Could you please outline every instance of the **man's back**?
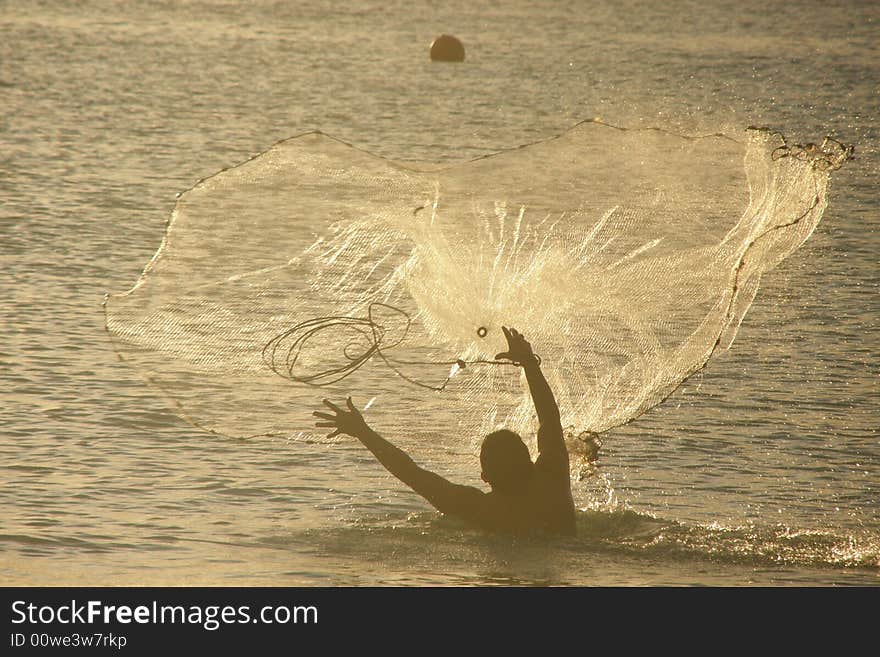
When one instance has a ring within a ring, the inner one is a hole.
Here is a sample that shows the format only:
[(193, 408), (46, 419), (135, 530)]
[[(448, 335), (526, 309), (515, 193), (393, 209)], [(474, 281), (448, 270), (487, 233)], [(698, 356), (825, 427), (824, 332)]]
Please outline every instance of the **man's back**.
[(575, 517), (570, 487), (560, 486), (558, 479), (536, 470), (535, 474), (522, 493), (515, 495), (492, 491), (483, 495), (478, 515), (466, 519), (489, 531), (518, 534), (536, 533), (573, 535), (575, 531)]

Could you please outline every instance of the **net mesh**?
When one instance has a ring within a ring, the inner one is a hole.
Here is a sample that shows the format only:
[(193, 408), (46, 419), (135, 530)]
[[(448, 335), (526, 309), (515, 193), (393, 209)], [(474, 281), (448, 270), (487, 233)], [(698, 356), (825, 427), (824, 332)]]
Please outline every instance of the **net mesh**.
[(667, 397), (721, 348), (729, 348), (765, 274), (807, 239), (824, 213), (829, 172), (849, 157), (849, 149), (829, 139), (820, 145), (791, 146), (777, 133), (751, 128), (736, 136), (685, 137), (654, 129), (627, 130), (590, 120), (552, 139), (447, 168), (420, 170), (400, 166), (317, 132), (285, 140), (248, 162), (202, 181), (179, 198), (160, 248), (131, 291), (106, 298), (106, 324), (118, 353), (172, 399), (183, 416), (204, 429), (233, 436), (276, 435), (313, 439), (310, 412), (321, 398), (352, 394), (360, 403), (369, 400), (409, 429), (398, 441), (423, 443), (442, 413), (446, 447), (477, 443), (484, 433), (502, 425), (527, 434), (534, 431), (534, 412), (520, 370), (494, 363), (494, 355), (506, 349), (500, 325), (516, 326), (533, 343), (572, 435), (601, 432), (631, 421)]

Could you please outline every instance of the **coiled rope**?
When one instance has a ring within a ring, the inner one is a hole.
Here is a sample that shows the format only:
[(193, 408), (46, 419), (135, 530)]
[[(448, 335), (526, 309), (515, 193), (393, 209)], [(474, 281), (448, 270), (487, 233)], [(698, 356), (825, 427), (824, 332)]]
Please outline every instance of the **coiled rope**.
[[(495, 359), (451, 360), (404, 360), (391, 357), (388, 352), (401, 345), (405, 340), (412, 324), (412, 318), (402, 309), (385, 303), (371, 302), (367, 308), (367, 317), (361, 317), (338, 315), (317, 317), (303, 321), (275, 337), (264, 346), (262, 353), (263, 361), (273, 372), (289, 380), (317, 387), (327, 386), (343, 380), (361, 368), (374, 356), (378, 357), (397, 375), (412, 384), (430, 390), (443, 391), (456, 373), (470, 365), (495, 365), (518, 366), (515, 362)], [(359, 335), (346, 344), (342, 351), (346, 361), (342, 365), (310, 374), (298, 374), (297, 369), (303, 352), (309, 344), (327, 331), (337, 334), (340, 329), (354, 331)], [(415, 379), (403, 373), (401, 366), (433, 366), (447, 365), (453, 367), (441, 385), (433, 385)], [(375, 308), (388, 310), (405, 320), (404, 329), (396, 339), (388, 340), (389, 330), (377, 320), (374, 313)], [(485, 337), (488, 331), (485, 327), (478, 327), (478, 337)]]

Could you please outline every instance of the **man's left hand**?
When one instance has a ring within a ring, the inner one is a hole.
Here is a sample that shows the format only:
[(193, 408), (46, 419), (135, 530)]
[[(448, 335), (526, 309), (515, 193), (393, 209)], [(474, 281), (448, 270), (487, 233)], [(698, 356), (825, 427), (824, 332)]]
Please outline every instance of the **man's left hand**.
[(335, 415), (325, 412), (315, 411), (312, 415), (324, 421), (316, 422), (316, 427), (335, 428), (332, 432), (327, 435), (328, 439), (340, 434), (347, 434), (356, 437), (369, 428), (360, 412), (353, 404), (351, 397), (347, 397), (346, 403), (348, 410), (344, 410), (327, 399), (323, 400), (324, 405), (336, 413)]

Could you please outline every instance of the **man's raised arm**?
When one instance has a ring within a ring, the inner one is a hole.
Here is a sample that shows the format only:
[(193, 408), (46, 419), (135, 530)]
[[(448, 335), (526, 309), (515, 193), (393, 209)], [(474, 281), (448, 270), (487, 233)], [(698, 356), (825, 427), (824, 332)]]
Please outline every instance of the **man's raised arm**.
[(335, 428), (328, 436), (328, 438), (343, 433), (356, 437), (376, 458), (388, 471), (423, 497), (433, 506), (442, 513), (458, 516), (473, 521), (479, 521), (480, 503), (485, 493), (473, 487), (457, 485), (434, 473), (419, 467), (408, 454), (383, 438), (368, 425), (349, 397), (346, 402), (348, 408), (347, 412), (326, 399), (323, 403), (337, 415), (317, 411), (312, 414), (322, 420), (315, 426)]
[(538, 435), (539, 462), (550, 460), (564, 466), (567, 474), (568, 468), (568, 455), (564, 440), (559, 409), (552, 391), (541, 370), (538, 359), (533, 352), (529, 342), (513, 328), (501, 327), (508, 342), (508, 351), (497, 355), (496, 358), (507, 358), (523, 367), (540, 424)]

